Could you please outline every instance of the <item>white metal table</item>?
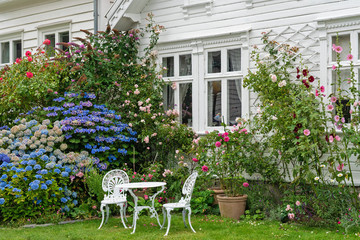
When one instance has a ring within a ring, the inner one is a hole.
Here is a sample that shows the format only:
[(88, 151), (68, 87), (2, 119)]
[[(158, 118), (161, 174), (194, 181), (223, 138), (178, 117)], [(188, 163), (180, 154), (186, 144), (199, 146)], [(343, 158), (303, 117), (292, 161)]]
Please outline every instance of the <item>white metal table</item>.
[[(134, 199), (134, 205), (135, 203), (134, 209), (133, 226), (133, 231), (131, 234), (135, 233), (136, 227), (136, 220), (137, 222), (139, 212), (144, 209), (149, 209), (151, 214), (153, 214), (149, 217), (156, 217), (158, 222), (159, 226), (161, 226), (158, 215), (155, 209), (154, 205), (154, 201), (157, 195), (161, 193), (164, 189), (166, 184), (165, 182), (134, 182), (132, 183), (120, 184), (115, 186), (115, 190), (118, 189), (124, 189), (128, 190)], [(157, 187), (161, 187), (161, 190), (157, 191), (154, 195), (148, 197), (151, 201), (151, 206), (139, 206), (137, 205), (138, 201), (138, 197), (136, 196), (132, 190), (132, 189), (136, 189), (140, 188), (144, 189), (145, 188), (155, 188)]]

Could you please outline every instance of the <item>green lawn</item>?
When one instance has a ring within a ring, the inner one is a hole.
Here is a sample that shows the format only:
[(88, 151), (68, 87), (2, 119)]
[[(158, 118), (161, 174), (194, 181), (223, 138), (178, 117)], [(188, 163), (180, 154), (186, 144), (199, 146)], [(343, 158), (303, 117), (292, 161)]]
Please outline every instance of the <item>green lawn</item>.
[(279, 222), (261, 221), (241, 221), (237, 223), (229, 220), (224, 220), (216, 216), (193, 216), (192, 221), (194, 229), (198, 233), (194, 233), (188, 228), (184, 228), (181, 216), (174, 214), (172, 220), (172, 224), (168, 237), (162, 237), (165, 233), (165, 229), (160, 230), (158, 226), (154, 226), (156, 219), (145, 216), (141, 216), (138, 222), (136, 233), (131, 235), (131, 229), (124, 229), (119, 218), (111, 218), (108, 223), (101, 230), (97, 230), (101, 220), (88, 220), (71, 224), (49, 226), (45, 227), (27, 228), (8, 228), (0, 229), (0, 238), (5, 240), (26, 239), (40, 240), (45, 239), (57, 240), (66, 239), (142, 239), (150, 240), (153, 239), (236, 239), (246, 240), (277, 239), (309, 239), (313, 240), (350, 239), (360, 239), (354, 234), (345, 235), (333, 229), (313, 228), (291, 224), (280, 224)]

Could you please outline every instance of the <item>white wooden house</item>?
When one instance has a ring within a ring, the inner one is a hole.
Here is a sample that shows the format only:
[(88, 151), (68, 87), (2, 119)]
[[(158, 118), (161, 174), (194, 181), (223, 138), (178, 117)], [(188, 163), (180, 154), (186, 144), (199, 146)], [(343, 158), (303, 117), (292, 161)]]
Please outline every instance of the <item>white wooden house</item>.
[(106, 21), (104, 17), (108, 9), (113, 2), (109, 0), (37, 0), (0, 0), (0, 67), (10, 63), (14, 62), (16, 58), (23, 56), (27, 50), (36, 49), (46, 38), (51, 40), (53, 46), (58, 42), (69, 42), (74, 37), (83, 37), (86, 35), (79, 30), (82, 29), (90, 31), (105, 29)]
[[(13, 61), (27, 50), (38, 47), (46, 37), (58, 42), (77, 37), (83, 37), (80, 28), (91, 31), (104, 29), (107, 23), (119, 30), (145, 27), (147, 14), (152, 12), (157, 23), (165, 26), (166, 30), (162, 33), (157, 47), (160, 64), (167, 68), (164, 79), (176, 83), (176, 89), (168, 88), (164, 92), (168, 105), (177, 108), (181, 114), (180, 120), (190, 126), (199, 133), (219, 128), (219, 122), (222, 116), (227, 123), (232, 123), (236, 117), (248, 117), (257, 111), (256, 95), (243, 88), (242, 79), (253, 66), (250, 60), (250, 54), (254, 45), (261, 46), (261, 32), (270, 32), (270, 38), (280, 43), (286, 43), (299, 47), (303, 61), (326, 88), (327, 94), (333, 91), (331, 84), (336, 78), (330, 71), (334, 61), (331, 47), (338, 32), (340, 43), (344, 49), (342, 57), (344, 66), (350, 66), (345, 56), (349, 51), (349, 41), (354, 59), (356, 79), (360, 77), (360, 0), (118, 0), (114, 1), (104, 0), (0, 0), (0, 65)], [(356, 181), (360, 183), (360, 178)]]

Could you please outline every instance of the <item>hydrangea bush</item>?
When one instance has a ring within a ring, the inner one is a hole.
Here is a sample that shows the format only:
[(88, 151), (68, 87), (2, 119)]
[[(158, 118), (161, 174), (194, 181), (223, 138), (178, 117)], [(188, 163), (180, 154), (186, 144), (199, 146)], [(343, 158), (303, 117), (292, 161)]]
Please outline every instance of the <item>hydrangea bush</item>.
[(91, 167), (94, 160), (87, 152), (76, 153), (69, 151), (66, 143), (64, 143), (65, 138), (59, 121), (56, 121), (51, 124), (50, 120), (45, 120), (41, 123), (35, 120), (26, 121), (26, 119), (22, 119), (17, 121), (13, 127), (9, 129), (4, 129), (0, 131), (0, 156), (2, 160), (0, 167), (0, 190), (2, 198), (1, 217), (3, 221), (24, 218), (39, 217), (46, 212), (57, 210), (61, 208), (65, 211), (69, 211), (69, 207), (72, 207), (78, 204), (77, 193), (71, 190), (70, 184), (71, 178), (80, 177), (82, 172), (87, 168)]
[[(137, 141), (136, 134), (128, 124), (121, 122), (121, 116), (114, 111), (107, 108), (106, 105), (98, 105), (94, 103), (96, 98), (95, 94), (88, 94), (68, 93), (66, 92), (63, 97), (53, 99), (54, 106), (45, 107), (34, 112), (33, 117), (41, 119), (47, 117), (53, 122), (58, 121), (60, 125), (60, 129), (64, 134), (64, 142), (69, 150), (77, 152), (84, 150), (88, 151), (90, 155), (97, 158), (95, 163), (100, 170), (105, 170), (110, 164), (112, 169), (119, 166), (124, 162), (130, 146)], [(59, 145), (61, 149), (63, 145)]]

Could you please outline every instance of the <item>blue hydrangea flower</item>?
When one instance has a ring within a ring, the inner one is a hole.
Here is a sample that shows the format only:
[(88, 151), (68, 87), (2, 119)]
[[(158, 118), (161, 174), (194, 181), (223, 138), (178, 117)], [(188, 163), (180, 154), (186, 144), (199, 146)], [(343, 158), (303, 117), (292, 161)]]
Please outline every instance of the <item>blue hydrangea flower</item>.
[(54, 169), (54, 172), (60, 174), (61, 173), (60, 169)]
[(73, 204), (76, 206), (78, 203), (78, 201), (77, 200), (73, 200)]
[(3, 205), (5, 203), (5, 199), (4, 198), (0, 198), (0, 205)]
[(32, 171), (33, 170), (31, 166), (29, 164), (27, 167), (26, 165), (25, 171)]
[(40, 174), (47, 174), (49, 172), (45, 169), (42, 169), (40, 172)]
[(36, 163), (36, 161), (34, 160), (29, 160), (28, 163), (28, 165), (35, 165)]
[(73, 198), (77, 198), (77, 193), (75, 192), (73, 192), (72, 195)]
[(68, 177), (69, 175), (69, 173), (67, 172), (61, 172), (62, 177)]
[(44, 190), (46, 190), (48, 188), (46, 184), (42, 183), (41, 185), (41, 189)]
[(37, 163), (34, 167), (34, 170), (40, 170), (41, 168), (42, 167), (38, 164)]
[(68, 200), (67, 199), (63, 197), (62, 199), (61, 197), (61, 202), (66, 203)]
[(51, 185), (53, 183), (52, 180), (48, 180), (44, 183), (47, 185)]
[(35, 175), (35, 178), (40, 179), (42, 179), (42, 175)]

